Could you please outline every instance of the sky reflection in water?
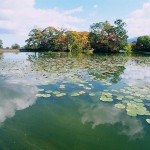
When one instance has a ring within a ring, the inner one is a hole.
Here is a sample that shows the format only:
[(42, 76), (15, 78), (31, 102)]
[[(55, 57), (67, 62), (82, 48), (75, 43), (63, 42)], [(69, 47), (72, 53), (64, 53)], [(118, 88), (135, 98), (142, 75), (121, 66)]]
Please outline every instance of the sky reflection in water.
[(0, 125), (8, 118), (10, 118), (14, 116), (16, 111), (18, 110), (22, 110), (27, 108), (35, 103), (36, 98), (35, 96), (37, 92), (37, 88), (35, 87), (23, 85), (15, 84), (10, 84), (5, 81), (3, 77), (0, 77)]
[[(87, 86), (83, 89), (89, 95), (90, 90), (85, 89), (91, 87), (91, 92), (93, 92), (97, 95), (91, 99), (94, 101), (88, 103), (85, 100), (79, 104), (79, 110), (81, 117), (81, 123), (86, 124), (90, 123), (93, 130), (94, 130), (99, 126), (108, 124), (112, 125), (121, 124), (121, 128), (118, 130), (118, 134), (126, 135), (132, 137), (143, 137), (145, 133), (143, 124), (141, 120), (135, 117), (131, 117), (126, 114), (126, 110), (121, 110), (114, 107), (114, 103), (122, 103), (122, 101), (117, 101), (115, 97), (114, 102), (110, 103), (98, 101), (100, 97), (100, 93), (107, 89), (107, 93), (116, 88), (116, 90), (123, 89), (128, 86), (132, 87), (133, 86), (142, 87), (146, 86), (147, 90), (149, 89), (150, 81), (150, 59), (147, 57), (140, 57), (140, 58), (132, 56), (133, 57), (123, 56), (98, 56), (92, 57), (90, 56), (78, 58), (75, 57), (71, 58), (67, 56), (63, 57), (52, 57), (46, 56), (42, 54), (32, 54), (21, 53), (17, 54), (4, 54), (1, 58), (0, 64), (1, 68), (1, 75), (6, 76), (0, 78), (0, 124), (4, 122), (6, 118), (10, 118), (14, 116), (16, 111), (25, 109), (32, 105), (37, 101), (35, 96), (38, 92), (37, 87), (41, 86), (47, 88), (54, 89), (60, 91), (59, 86), (62, 84), (66, 84), (68, 88), (67, 88), (62, 92), (66, 92), (70, 99), (70, 102), (74, 100), (70, 97), (70, 89), (75, 85), (74, 92), (78, 92), (81, 91), (81, 87), (76, 87), (80, 84), (84, 84)], [(44, 100), (46, 101), (54, 99), (60, 101), (55, 95), (51, 95), (53, 96)], [(67, 106), (64, 100), (64, 105), (61, 107), (65, 107), (66, 111), (68, 110)], [(87, 95), (86, 97), (87, 101), (90, 99)], [(143, 59), (145, 62), (138, 62)], [(90, 83), (93, 86), (89, 86)], [(149, 102), (147, 102), (148, 107)], [(74, 101), (75, 103), (79, 102)]]

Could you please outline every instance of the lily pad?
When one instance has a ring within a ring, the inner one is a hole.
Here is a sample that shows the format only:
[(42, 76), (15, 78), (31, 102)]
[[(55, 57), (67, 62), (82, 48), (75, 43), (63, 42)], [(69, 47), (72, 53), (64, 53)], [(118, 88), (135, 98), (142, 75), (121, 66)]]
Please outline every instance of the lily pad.
[(81, 95), (78, 93), (72, 93), (71, 96), (74, 97)]
[(60, 85), (59, 88), (64, 89), (65, 89), (65, 85)]
[(53, 92), (52, 90), (48, 90), (46, 91), (45, 92), (45, 93), (49, 93), (49, 94)]
[(104, 96), (101, 96), (100, 100), (106, 102), (112, 102), (113, 100), (113, 98)]
[(44, 89), (38, 89), (39, 93), (40, 92), (44, 91)]
[(55, 95), (57, 96), (55, 97), (61, 97), (66, 95), (66, 93), (59, 93)]
[(95, 96), (95, 93), (89, 93), (89, 96)]
[(85, 91), (80, 91), (78, 92), (80, 95), (85, 94)]
[(150, 119), (146, 119), (147, 123), (149, 123), (150, 125)]
[(51, 96), (50, 94), (36, 94), (36, 97), (42, 97), (47, 98)]
[(122, 100), (124, 97), (125, 96), (119, 95), (117, 96), (117, 100)]
[(120, 109), (124, 109), (125, 107), (125, 105), (121, 104), (117, 103), (119, 104), (115, 104), (115, 107)]

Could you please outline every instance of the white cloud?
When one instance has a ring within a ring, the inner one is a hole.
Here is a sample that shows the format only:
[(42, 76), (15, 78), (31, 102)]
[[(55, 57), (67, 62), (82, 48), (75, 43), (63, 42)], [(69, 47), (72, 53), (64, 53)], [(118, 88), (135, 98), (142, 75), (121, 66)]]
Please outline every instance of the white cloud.
[(105, 103), (94, 104), (90, 104), (86, 102), (87, 103), (83, 102), (85, 103), (81, 103), (80, 112), (82, 117), (81, 118), (81, 122), (84, 124), (89, 123), (91, 124), (93, 129), (100, 125), (109, 124), (114, 125), (118, 123), (122, 124), (122, 127), (119, 132), (120, 134), (124, 134), (130, 137), (135, 138), (141, 138), (144, 133), (144, 129), (140, 120), (135, 119), (137, 118), (132, 118), (125, 114), (124, 113), (122, 110), (116, 109), (113, 105), (103, 104)]
[(73, 9), (65, 11), (64, 14), (66, 15), (70, 14), (69, 15), (74, 13), (81, 12), (83, 11), (83, 7), (80, 6), (80, 7)]
[(27, 108), (31, 106), (35, 103), (36, 97), (35, 95), (37, 94), (37, 88), (32, 86), (24, 86), (16, 84), (9, 84), (2, 79), (0, 77), (0, 127), (4, 121), (8, 118), (10, 118), (14, 116), (17, 110), (22, 110)]
[[(66, 28), (73, 29), (73, 30), (77, 29), (75, 25), (71, 25), (77, 23), (82, 23), (85, 21), (84, 19), (72, 16), (71, 14), (78, 12), (82, 12), (84, 8), (80, 7), (70, 10), (62, 12), (57, 9), (48, 9), (44, 10), (42, 9), (38, 9), (34, 8), (35, 2), (35, 0), (9, 0), (0, 0), (1, 5), (0, 6), (0, 15), (1, 13), (0, 22), (0, 29), (1, 33), (0, 34), (4, 33), (4, 31), (7, 31), (6, 34), (11, 33), (12, 33), (13, 36), (27, 37), (28, 34), (31, 29), (35, 26), (42, 28), (49, 26), (61, 27), (62, 26)], [(2, 36), (0, 37), (1, 39), (2, 37)], [(16, 42), (18, 41), (13, 41)]]
[(94, 9), (98, 8), (98, 5), (96, 3), (93, 7)]
[(129, 37), (135, 37), (143, 35), (149, 35), (150, 33), (150, 27), (149, 29), (150, 25), (150, 2), (146, 3), (144, 3), (141, 9), (136, 10), (131, 13), (129, 17), (125, 19), (125, 23), (126, 22), (128, 27), (127, 27), (129, 35)]

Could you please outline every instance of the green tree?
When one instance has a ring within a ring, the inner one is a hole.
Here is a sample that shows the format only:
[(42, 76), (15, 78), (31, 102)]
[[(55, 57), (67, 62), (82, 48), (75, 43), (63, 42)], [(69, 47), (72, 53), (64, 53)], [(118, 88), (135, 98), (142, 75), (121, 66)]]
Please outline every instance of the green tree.
[(150, 37), (146, 35), (144, 36), (142, 36), (138, 37), (137, 42), (134, 43), (133, 46), (132, 45), (134, 51), (148, 51), (149, 53), (150, 49)]
[(132, 44), (128, 43), (124, 46), (123, 50), (124, 50), (129, 53), (132, 51)]
[(1, 39), (0, 41), (0, 49), (4, 48), (3, 47), (3, 43)]
[(96, 23), (90, 26), (90, 31), (89, 38), (91, 46), (95, 51), (96, 52), (112, 52), (110, 51), (116, 52), (123, 48), (126, 45), (128, 36), (127, 37), (127, 32), (124, 28), (126, 24), (121, 20), (116, 20), (114, 23), (114, 25), (111, 25), (108, 21)]
[(16, 43), (12, 45), (11, 48), (12, 49), (20, 49), (20, 45)]
[(60, 32), (56, 29), (53, 27), (49, 27), (45, 28), (42, 32), (43, 36), (41, 45), (43, 49), (54, 51), (55, 51), (59, 48), (57, 46), (56, 48), (56, 43), (60, 35)]
[(41, 48), (42, 40), (43, 36), (42, 31), (41, 29), (33, 29), (29, 32), (29, 36), (28, 34), (29, 38), (25, 41), (27, 43), (25, 47), (28, 49), (40, 49)]
[(127, 24), (120, 19), (119, 19), (114, 22), (115, 26), (115, 30), (116, 42), (116, 46), (117, 46), (116, 50), (123, 49), (123, 48), (127, 43), (127, 37), (128, 39), (126, 28), (125, 30), (126, 25)]
[(58, 30), (53, 27), (48, 27), (42, 30), (40, 29), (34, 29), (30, 31), (29, 36), (30, 37), (26, 40), (26, 44), (27, 43), (25, 47), (28, 49), (35, 49), (47, 51), (84, 51), (90, 49), (90, 45), (88, 35), (90, 34), (87, 32), (67, 31), (64, 29), (62, 29)]

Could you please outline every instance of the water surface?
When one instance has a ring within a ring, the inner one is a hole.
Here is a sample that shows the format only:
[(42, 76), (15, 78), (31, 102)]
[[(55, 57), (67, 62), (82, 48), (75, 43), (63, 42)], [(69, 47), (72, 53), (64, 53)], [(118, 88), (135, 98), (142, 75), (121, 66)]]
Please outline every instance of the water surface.
[(88, 55), (82, 54), (60, 53), (4, 53), (0, 55), (0, 149), (23, 150), (70, 150), (98, 150), (102, 149), (113, 150), (134, 150), (149, 149), (150, 145), (150, 124), (145, 120), (150, 118), (150, 57), (147, 55), (127, 55), (123, 54), (111, 55), (106, 54), (100, 55)]

